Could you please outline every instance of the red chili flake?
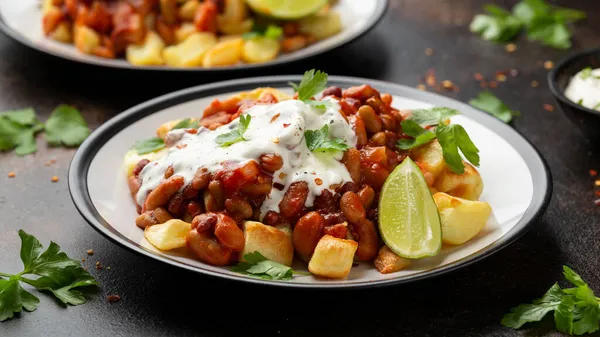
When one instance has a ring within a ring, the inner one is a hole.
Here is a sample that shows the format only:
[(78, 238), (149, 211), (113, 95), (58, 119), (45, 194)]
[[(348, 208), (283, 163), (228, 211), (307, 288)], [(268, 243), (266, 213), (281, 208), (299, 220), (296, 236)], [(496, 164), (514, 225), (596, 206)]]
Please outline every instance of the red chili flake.
[(516, 44), (512, 43), (510, 43), (506, 45), (505, 48), (507, 52), (511, 53), (517, 50), (517, 48)]
[(598, 173), (596, 170), (590, 169), (589, 172), (590, 176), (595, 177), (599, 174)]
[(52, 182), (58, 182), (59, 180), (58, 176), (53, 176), (51, 179)]
[(285, 128), (289, 127), (291, 124), (289, 123), (284, 123), (283, 126)]
[(176, 148), (181, 149), (183, 149), (187, 147), (187, 144), (178, 144), (176, 147)]
[(55, 163), (56, 163), (56, 159), (52, 159), (44, 163), (45, 166), (50, 166)]
[(286, 176), (287, 178), (287, 174), (282, 172), (279, 174), (279, 177), (282, 181)]
[(426, 74), (425, 80), (427, 85), (431, 87), (435, 87), (437, 83), (437, 82), (434, 69), (429, 69)]
[(16, 175), (16, 173), (12, 171), (8, 173), (8, 177), (10, 178), (14, 178)]
[(497, 75), (496, 73), (496, 80), (501, 82), (505, 82), (507, 80), (507, 76), (506, 75), (502, 73), (498, 73)]
[(320, 185), (324, 184), (323, 183), (322, 179), (318, 178), (315, 178), (315, 183), (320, 186)]
[(600, 197), (600, 190), (598, 190), (594, 192), (595, 195), (599, 197)]
[(95, 264), (96, 269), (98, 270), (102, 270), (103, 267), (102, 266), (98, 260)]
[(280, 113), (278, 113), (272, 117), (270, 121), (272, 123), (280, 117)]
[(490, 82), (489, 83), (489, 87), (492, 88), (496, 88), (498, 85), (496, 81), (492, 81)]
[(554, 67), (554, 63), (551, 61), (549, 60), (544, 62), (544, 68), (548, 70), (553, 68)]
[(417, 84), (417, 89), (422, 91), (426, 91), (426, 89), (425, 85), (421, 84), (419, 84), (418, 86)]
[(483, 75), (480, 73), (475, 73), (474, 76), (475, 80), (479, 81), (483, 81), (484, 79)]
[(551, 112), (554, 111), (554, 106), (553, 106), (549, 104), (544, 104), (543, 106), (544, 110)]
[(596, 206), (600, 206), (600, 199), (596, 199), (594, 202)]
[(191, 134), (195, 134), (197, 133), (197, 129), (186, 129), (185, 132)]
[(107, 299), (109, 303), (113, 303), (119, 301), (121, 300), (119, 299), (121, 299), (119, 295), (109, 295), (108, 294)]
[(426, 48), (425, 51), (425, 55), (429, 56), (433, 55), (434, 52), (432, 48)]
[(442, 87), (446, 90), (452, 90), (454, 89), (454, 85), (451, 81), (447, 80), (444, 80), (442, 83)]
[(89, 249), (88, 251), (87, 249), (87, 254), (89, 255), (93, 255), (94, 253), (93, 249)]
[(594, 185), (596, 186), (600, 186), (600, 180), (595, 180)]
[(531, 86), (534, 87), (538, 87), (539, 85), (538, 81), (535, 81), (535, 80), (531, 82)]

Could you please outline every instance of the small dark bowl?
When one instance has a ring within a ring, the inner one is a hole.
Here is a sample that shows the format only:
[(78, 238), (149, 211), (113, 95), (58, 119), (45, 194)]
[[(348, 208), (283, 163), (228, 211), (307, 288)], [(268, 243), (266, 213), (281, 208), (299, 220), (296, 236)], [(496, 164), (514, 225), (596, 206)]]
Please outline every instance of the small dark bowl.
[(572, 77), (576, 75), (578, 72), (587, 67), (592, 67), (593, 69), (600, 68), (600, 48), (595, 48), (573, 54), (557, 64), (553, 70), (548, 75), (549, 86), (552, 93), (555, 97), (561, 109), (564, 113), (573, 123), (579, 127), (587, 138), (600, 140), (600, 112), (582, 106), (568, 99), (564, 93), (567, 86)]

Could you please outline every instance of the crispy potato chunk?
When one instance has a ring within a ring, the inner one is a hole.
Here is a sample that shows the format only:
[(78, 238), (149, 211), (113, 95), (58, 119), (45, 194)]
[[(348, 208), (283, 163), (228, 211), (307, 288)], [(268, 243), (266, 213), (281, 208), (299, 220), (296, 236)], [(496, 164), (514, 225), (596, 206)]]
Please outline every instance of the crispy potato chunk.
[(444, 168), (436, 179), (433, 186), (437, 191), (447, 193), (456, 197), (471, 200), (478, 200), (483, 190), (483, 181), (478, 171), (473, 166), (466, 162), (463, 162), (465, 166), (465, 170), (463, 174), (457, 174), (453, 172), (447, 167)]
[(186, 245), (186, 237), (191, 228), (191, 224), (178, 219), (172, 219), (164, 223), (146, 227), (144, 231), (144, 236), (152, 245), (161, 250), (170, 250), (185, 247)]
[(217, 23), (218, 29), (222, 34), (231, 35), (240, 35), (251, 31), (253, 27), (254, 20), (248, 19), (239, 22), (235, 21), (231, 21), (227, 20), (220, 15), (217, 19)]
[(73, 38), (71, 30), (71, 25), (70, 23), (65, 21), (66, 22), (61, 22), (56, 28), (50, 35), (51, 38), (57, 41), (67, 43), (71, 43)]
[(381, 247), (377, 256), (373, 261), (375, 266), (379, 271), (380, 273), (385, 274), (396, 272), (401, 270), (405, 268), (410, 265), (411, 261), (409, 259), (403, 258), (394, 253), (390, 248), (384, 245), (385, 246)]
[(60, 10), (60, 8), (54, 5), (54, 1), (52, 0), (43, 0), (42, 5), (42, 13), (45, 14), (55, 9)]
[(126, 58), (129, 63), (136, 65), (160, 65), (164, 64), (162, 53), (165, 47), (165, 44), (158, 34), (152, 31), (148, 32), (142, 45), (138, 45), (132, 44), (127, 47), (126, 52)]
[(342, 29), (342, 24), (340, 15), (336, 12), (330, 12), (323, 14), (317, 14), (303, 19), (299, 21), (299, 31), (304, 34), (311, 36), (319, 40), (324, 39), (339, 33)]
[(325, 235), (320, 239), (310, 260), (308, 267), (309, 271), (316, 275), (328, 278), (346, 278), (352, 267), (355, 253), (358, 247), (358, 242), (351, 240), (339, 239), (329, 235)]
[(453, 245), (461, 245), (475, 237), (485, 226), (492, 210), (488, 203), (477, 201), (472, 201), (451, 196), (445, 193), (436, 193), (433, 197), (438, 209), (440, 215), (442, 228), (442, 242)]
[(92, 54), (95, 49), (100, 46), (101, 42), (100, 35), (92, 29), (84, 25), (76, 24), (74, 30), (74, 39), (75, 45), (80, 52), (87, 54)]
[(184, 4), (179, 7), (178, 15), (180, 19), (186, 21), (193, 22), (196, 12), (200, 4), (201, 3), (197, 0), (189, 0), (184, 2)]
[(248, 41), (244, 44), (243, 53), (243, 58), (245, 62), (250, 63), (260, 63), (269, 61), (275, 59), (279, 53), (281, 47), (279, 41), (262, 37), (258, 37)]
[(227, 40), (218, 43), (208, 50), (204, 56), (203, 66), (207, 67), (222, 66), (233, 65), (237, 63), (241, 60), (242, 56), (242, 52), (244, 44), (244, 40), (241, 38), (237, 38), (233, 39)]
[(177, 43), (181, 43), (186, 40), (189, 36), (197, 32), (197, 30), (194, 24), (193, 23), (185, 22), (180, 27), (175, 30), (175, 38)]
[(256, 221), (246, 221), (243, 225), (244, 229), (245, 243), (244, 249), (240, 255), (240, 261), (244, 261), (243, 256), (249, 253), (258, 252), (270, 260), (289, 266), (293, 263), (294, 251), (290, 229), (285, 227), (279, 228), (268, 226)]
[(154, 161), (163, 156), (166, 152), (165, 149), (141, 155), (139, 155), (135, 149), (131, 149), (125, 154), (124, 159), (123, 167), (127, 177), (133, 176), (133, 171), (138, 162), (143, 159), (147, 159), (150, 161)]
[(443, 151), (438, 141), (434, 140), (424, 145), (419, 147), (412, 151), (411, 157), (420, 168), (422, 170), (427, 182), (431, 187), (437, 177), (446, 166), (443, 156)]
[(163, 57), (167, 65), (178, 67), (193, 67), (202, 66), (205, 54), (218, 43), (215, 35), (211, 33), (201, 32), (196, 32), (187, 37), (184, 41), (176, 45), (170, 46), (164, 49), (163, 53)]

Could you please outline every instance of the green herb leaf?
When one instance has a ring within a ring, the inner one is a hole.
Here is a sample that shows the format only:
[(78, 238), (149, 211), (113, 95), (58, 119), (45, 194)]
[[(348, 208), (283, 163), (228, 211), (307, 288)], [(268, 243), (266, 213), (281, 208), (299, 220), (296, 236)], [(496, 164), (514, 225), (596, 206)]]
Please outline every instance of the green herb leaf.
[(149, 153), (157, 151), (162, 149), (166, 146), (164, 142), (161, 138), (155, 137), (139, 141), (136, 142), (133, 147), (137, 152), (140, 155)]
[(256, 38), (263, 37), (268, 39), (279, 40), (283, 35), (283, 28), (277, 25), (273, 25), (271, 24), (266, 27), (258, 25), (253, 26), (253, 31), (242, 34), (242, 38), (245, 40), (251, 40)]
[(312, 70), (306, 71), (299, 85), (296, 85), (290, 82), (289, 84), (294, 88), (294, 91), (298, 93), (298, 100), (299, 100), (312, 105), (316, 107), (320, 107), (323, 102), (319, 102), (317, 106), (315, 103), (308, 103), (314, 96), (322, 91), (326, 88), (328, 77), (326, 73), (313, 69)]
[(276, 40), (282, 37), (283, 35), (283, 28), (279, 26), (275, 25), (269, 25), (263, 34), (265, 38)]
[(22, 288), (17, 278), (11, 278), (8, 280), (0, 279), (0, 322), (14, 317), (14, 313), (19, 313), (24, 309), (28, 311), (34, 311), (39, 303), (39, 299)]
[(310, 151), (317, 152), (340, 151), (344, 151), (348, 149), (348, 145), (341, 139), (336, 138), (332, 139), (329, 138), (329, 132), (328, 125), (324, 125), (321, 129), (317, 130), (309, 130), (305, 131), (304, 135), (306, 144)]
[(546, 293), (542, 298), (534, 301), (533, 304), (523, 304), (511, 309), (509, 313), (504, 316), (501, 322), (502, 325), (512, 328), (517, 329), (526, 323), (541, 321), (547, 313), (556, 310), (562, 299), (563, 295), (562, 291), (559, 285), (555, 283)]
[[(92, 286), (98, 284), (92, 276), (82, 268), (78, 261), (70, 259), (64, 252), (60, 252), (60, 247), (52, 241), (45, 251), (40, 243), (35, 237), (21, 230), (18, 233), (21, 240), (20, 256), (24, 266), (23, 272), (15, 275), (0, 273), (0, 275), (10, 278), (8, 280), (0, 279), (0, 321), (12, 318), (15, 312), (20, 312), (24, 308), (29, 311), (35, 310), (39, 302), (38, 298), (23, 289), (19, 282), (23, 282), (33, 286), (39, 290), (48, 291), (65, 304), (77, 305), (85, 303), (85, 297), (77, 288)], [(38, 279), (29, 279), (22, 275), (36, 275)]]
[(436, 107), (429, 109), (416, 109), (411, 111), (411, 115), (408, 119), (413, 121), (422, 126), (428, 126), (441, 124), (447, 122), (451, 117), (461, 114), (457, 110), (445, 107)]
[(486, 15), (482, 14), (476, 15), (470, 25), (471, 32), (480, 34), (483, 39), (496, 42), (506, 42), (514, 40), (522, 29), (522, 23), (518, 19), (514, 17), (507, 11), (495, 5), (486, 5), (484, 8), (488, 14)]
[(578, 274), (573, 270), (567, 266), (563, 266), (563, 274), (566, 280), (572, 284), (577, 287), (582, 286), (587, 286), (587, 283), (583, 280), (579, 274)]
[(78, 146), (89, 136), (90, 131), (85, 120), (76, 108), (66, 105), (60, 105), (52, 112), (46, 124), (46, 138), (49, 144), (53, 146), (58, 146), (62, 144), (69, 146)]
[(35, 115), (35, 111), (30, 108), (20, 110), (10, 111), (0, 113), (0, 151), (15, 149), (15, 153), (20, 156), (23, 156), (37, 151), (35, 136), (38, 132), (44, 129), (43, 124), (38, 121)]
[(572, 335), (573, 331), (574, 315), (575, 307), (575, 303), (570, 296), (564, 296), (554, 312), (555, 324), (557, 330), (563, 333), (567, 334)]
[(412, 120), (405, 120), (401, 123), (403, 132), (414, 138), (412, 139), (402, 139), (397, 142), (398, 147), (403, 150), (407, 150), (418, 147), (422, 145), (426, 144), (436, 138), (436, 134), (427, 130), (423, 128), (416, 122)]
[(289, 267), (274, 261), (269, 260), (257, 251), (244, 255), (245, 262), (240, 262), (237, 266), (232, 267), (232, 271), (270, 280), (291, 280), (293, 276), (293, 270)]
[(519, 116), (520, 113), (512, 110), (491, 92), (486, 90), (479, 93), (478, 97), (469, 101), (469, 104), (492, 115), (497, 118), (506, 123), (508, 123), (512, 120), (513, 116)]
[(251, 120), (251, 116), (246, 114), (242, 114), (244, 115), (240, 115), (239, 120), (238, 128), (227, 133), (217, 136), (216, 141), (217, 144), (223, 147), (226, 147), (238, 142), (248, 140), (244, 138), (244, 134), (248, 128)]
[(583, 308), (580, 313), (580, 319), (574, 322), (573, 327), (573, 331), (575, 335), (582, 335), (588, 333), (594, 333), (600, 329), (599, 324), (600, 310), (598, 306), (591, 305)]
[(39, 123), (36, 117), (35, 110), (32, 108), (26, 108), (24, 109), (16, 110), (12, 111), (8, 111), (0, 113), (0, 117), (4, 117), (14, 122), (24, 126), (27, 125), (33, 125)]
[(479, 160), (478, 149), (471, 140), (466, 131), (461, 125), (448, 125), (440, 124), (436, 129), (436, 136), (442, 148), (444, 159), (450, 169), (454, 172), (458, 174), (464, 173), (464, 165), (461, 157), (459, 153), (459, 149), (467, 159), (475, 166), (479, 166)]
[(585, 80), (591, 77), (592, 75), (592, 69), (591, 67), (587, 67), (582, 70), (581, 70), (579, 74), (581, 79)]
[(261, 33), (254, 31), (250, 31), (252, 32), (247, 32), (241, 35), (244, 40), (251, 40), (255, 38), (257, 38), (261, 36)]
[(186, 118), (175, 125), (172, 129), (172, 130), (179, 129), (198, 129), (199, 127), (199, 121), (197, 120), (193, 120), (189, 118)]

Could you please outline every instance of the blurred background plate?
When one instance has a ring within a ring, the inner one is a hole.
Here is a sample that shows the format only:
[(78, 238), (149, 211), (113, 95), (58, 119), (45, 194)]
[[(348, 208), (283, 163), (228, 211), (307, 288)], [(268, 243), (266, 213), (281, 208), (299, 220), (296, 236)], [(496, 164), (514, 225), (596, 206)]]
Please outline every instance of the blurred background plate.
[(343, 30), (339, 34), (313, 44), (298, 51), (283, 55), (270, 62), (255, 64), (243, 64), (231, 66), (204, 68), (200, 67), (190, 68), (180, 68), (165, 66), (135, 66), (122, 59), (106, 59), (80, 53), (73, 45), (60, 43), (44, 36), (42, 29), (42, 17), (41, 0), (0, 0), (0, 30), (18, 42), (45, 53), (77, 62), (115, 68), (146, 70), (198, 72), (230, 71), (260, 68), (284, 64), (311, 57), (344, 45), (358, 38), (367, 32), (379, 22), (387, 8), (388, 0), (339, 0), (332, 10), (339, 12), (342, 20)]

